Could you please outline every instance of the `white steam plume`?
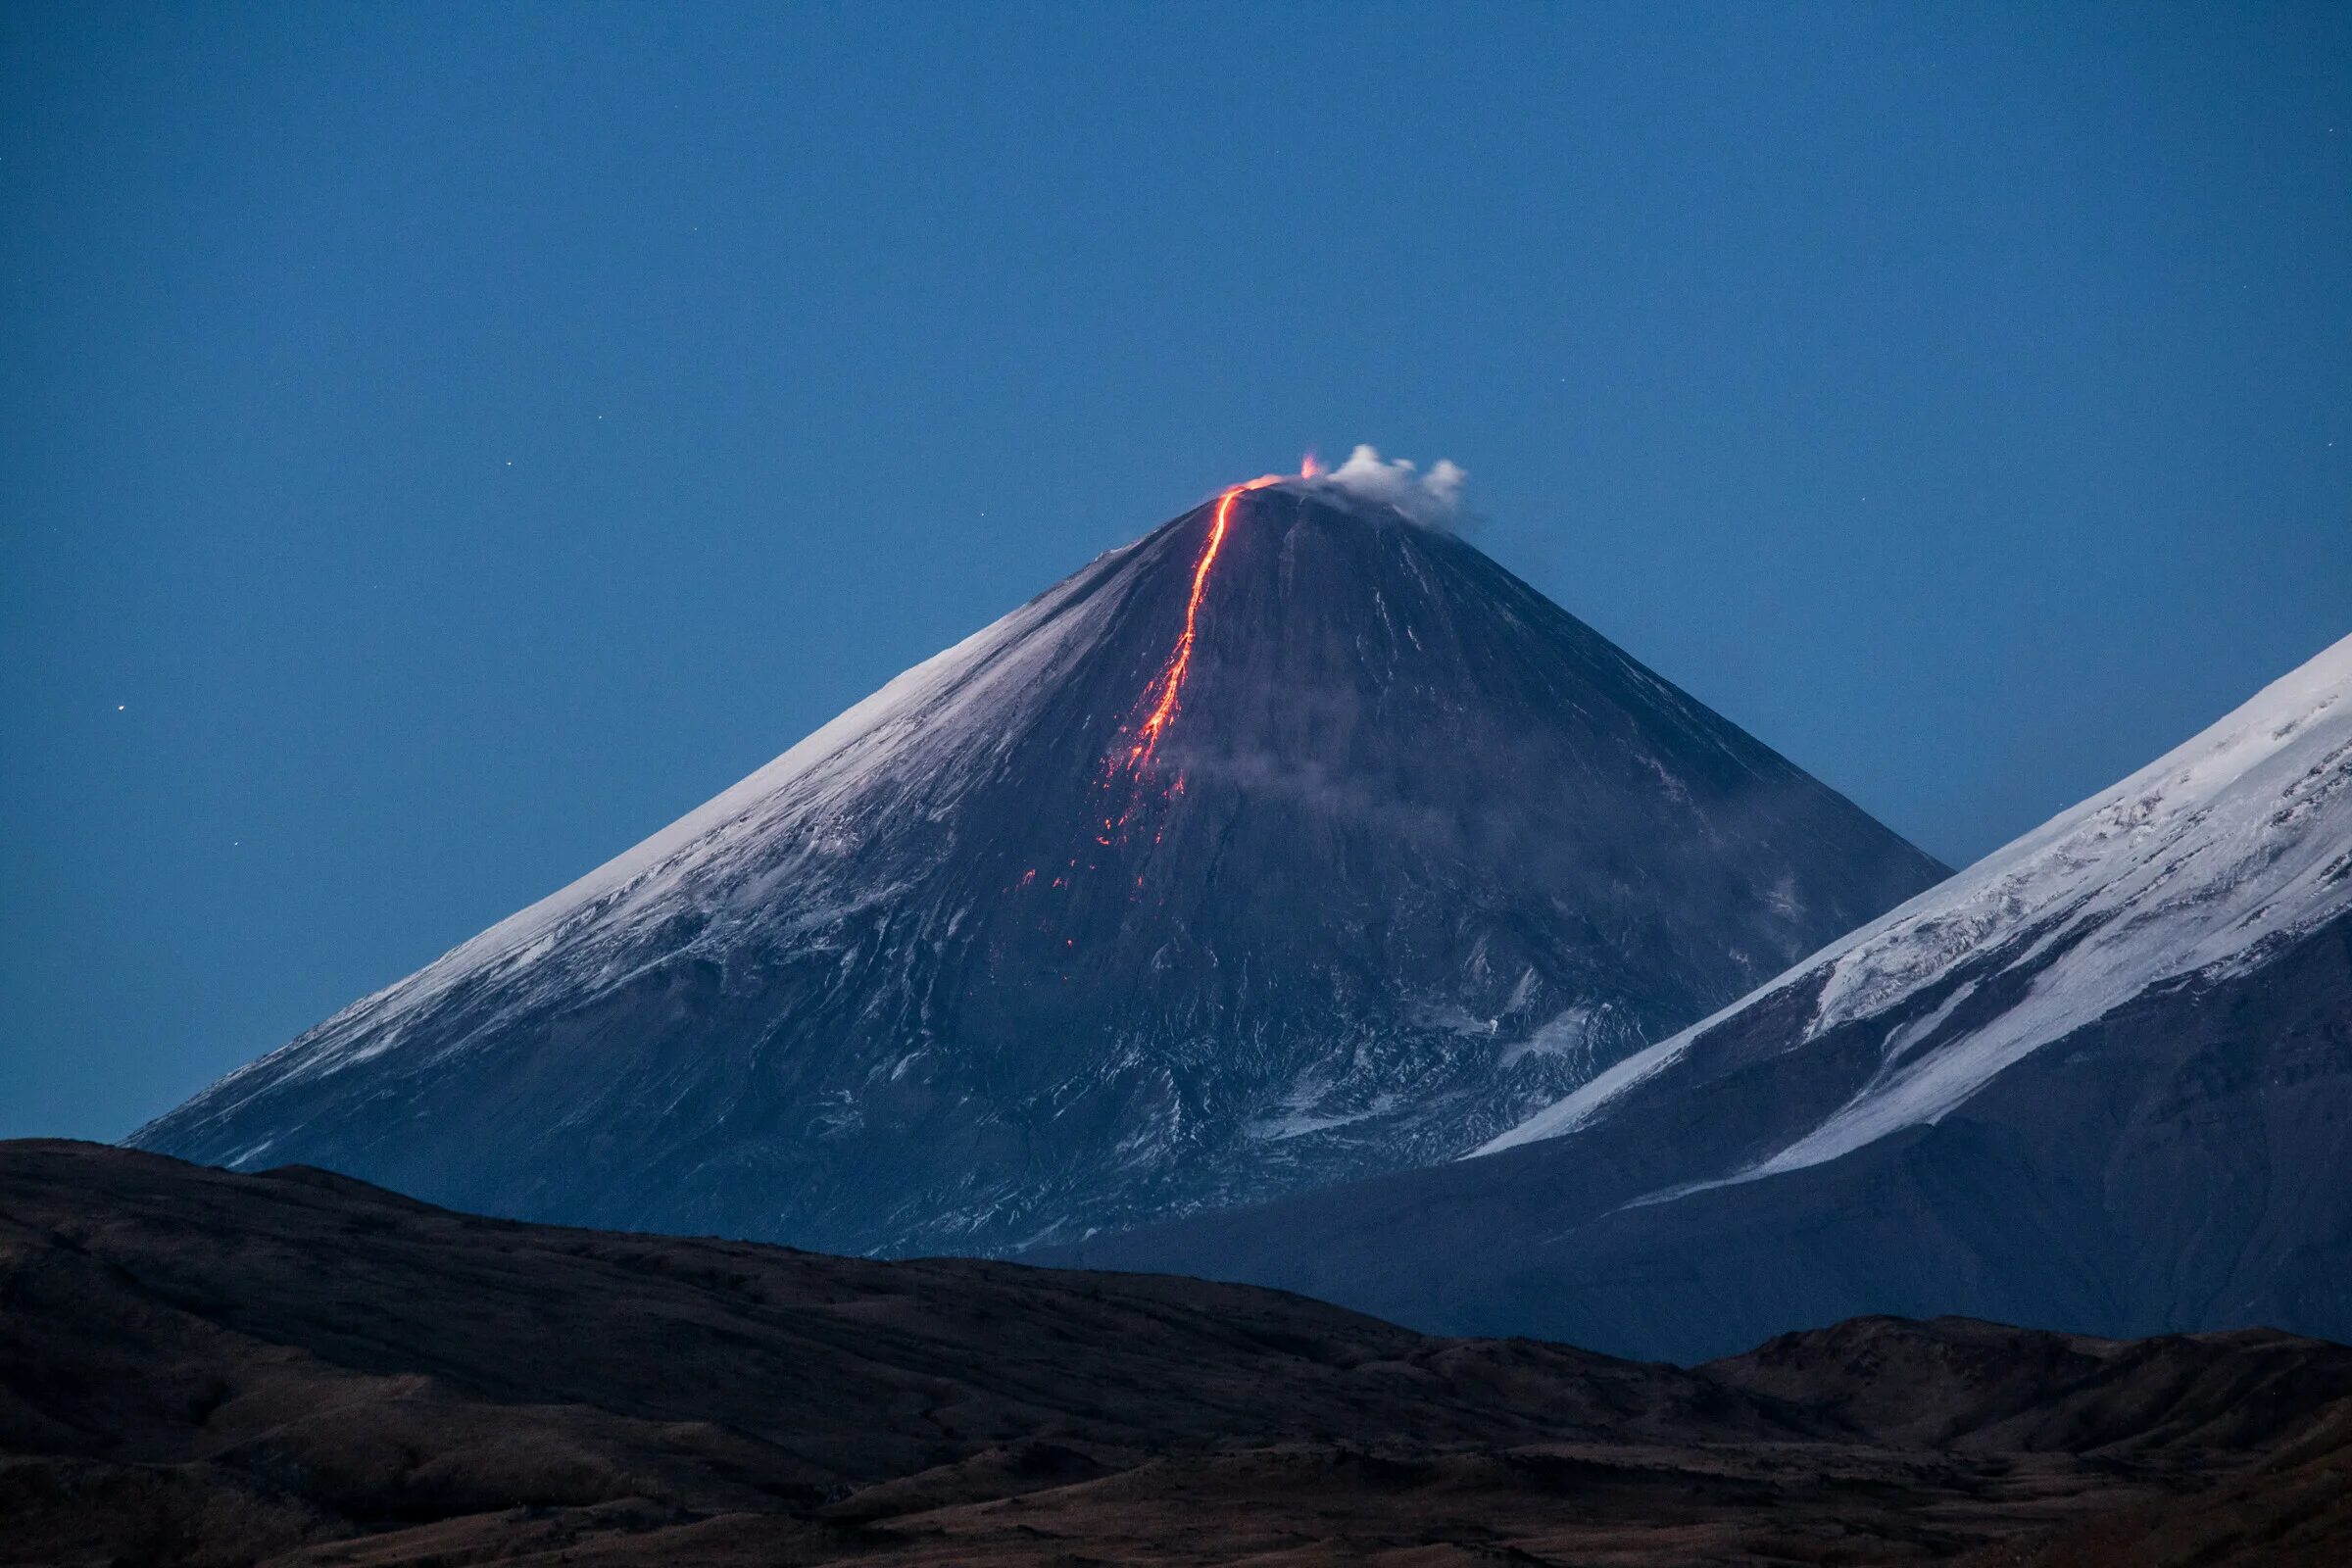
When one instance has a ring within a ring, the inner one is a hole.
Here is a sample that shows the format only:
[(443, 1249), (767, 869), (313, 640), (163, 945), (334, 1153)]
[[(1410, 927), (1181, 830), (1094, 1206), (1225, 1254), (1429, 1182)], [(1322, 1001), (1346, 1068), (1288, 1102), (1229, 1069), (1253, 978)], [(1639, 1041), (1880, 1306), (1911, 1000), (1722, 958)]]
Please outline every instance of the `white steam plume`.
[(1407, 460), (1384, 460), (1373, 446), (1359, 443), (1342, 466), (1307, 482), (1337, 486), (1362, 501), (1393, 507), (1407, 518), (1427, 526), (1451, 528), (1463, 521), (1462, 493), (1468, 474), (1454, 463), (1441, 459), (1424, 473)]

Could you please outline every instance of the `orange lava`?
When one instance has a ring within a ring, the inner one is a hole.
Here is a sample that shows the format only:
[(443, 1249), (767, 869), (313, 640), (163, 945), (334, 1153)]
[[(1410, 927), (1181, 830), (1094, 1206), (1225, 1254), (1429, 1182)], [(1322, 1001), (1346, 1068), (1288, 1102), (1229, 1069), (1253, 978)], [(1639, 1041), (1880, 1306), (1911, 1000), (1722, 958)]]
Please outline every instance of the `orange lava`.
[[(1241, 495), (1298, 477), (1286, 474), (1268, 474), (1227, 488), (1218, 496), (1205, 540), (1194, 565), (1182, 630), (1165, 663), (1145, 689), (1135, 708), (1141, 719), (1131, 718), (1105, 759), (1100, 780), (1102, 787), (1125, 797), (1122, 806), (1104, 817), (1089, 851), (1121, 850), (1131, 843), (1131, 830), (1150, 816), (1162, 818), (1152, 827), (1151, 843), (1158, 846), (1166, 831), (1164, 808), (1186, 793), (1186, 777), (1180, 772), (1163, 784), (1155, 768), (1158, 749), (1178, 716), (1199, 637), (1200, 612)], [(1057, 892), (1075, 886), (1080, 860), (1073, 857), (1066, 873), (1054, 877), (1050, 887)], [(1323, 470), (1310, 453), (1303, 461), (1300, 476), (1313, 477)], [(1144, 880), (1139, 874), (1132, 898), (1141, 899)], [(1084, 869), (1095, 872), (1100, 864), (1090, 859)], [(1031, 886), (1026, 876), (1019, 886)]]
[(1284, 475), (1267, 475), (1228, 489), (1220, 496), (1206, 542), (1195, 566), (1183, 628), (1171, 658), (1156, 681), (1157, 697), (1136, 733), (1137, 737), (1125, 759), (1129, 771), (1139, 771), (1152, 762), (1157, 748), (1179, 710), (1182, 688), (1191, 663), (1198, 633), (1198, 618), (1209, 577), (1223, 543), (1235, 504), (1243, 493), (1280, 482)]

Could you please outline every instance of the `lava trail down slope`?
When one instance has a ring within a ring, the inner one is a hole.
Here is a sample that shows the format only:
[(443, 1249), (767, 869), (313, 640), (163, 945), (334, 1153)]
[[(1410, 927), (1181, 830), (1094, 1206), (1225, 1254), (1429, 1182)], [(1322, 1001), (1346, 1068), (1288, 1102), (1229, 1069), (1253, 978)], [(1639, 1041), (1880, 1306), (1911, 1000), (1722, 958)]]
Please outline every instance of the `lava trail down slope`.
[(2334, 1339), (2352, 1338), (2352, 640), (2346, 638), (2169, 755), (1809, 958), (1726, 1010), (1625, 1060), (1493, 1144), (1483, 1157), (1092, 1243), (1055, 1256), (1104, 1266), (1172, 1269), (1295, 1288), (1434, 1329), (1544, 1334), (1630, 1354), (1691, 1358), (1736, 1348), (1766, 1333), (1867, 1312), (1956, 1313), (2116, 1336), (2268, 1324)]
[(775, 1240), (852, 1252), (1001, 1252), (1454, 1155), (1500, 1133), (1644, 1042), (1684, 1025), (1936, 879), (1942, 869), (1797, 768), (1666, 683), (1463, 541), (1320, 480), (1238, 486), (1086, 568), (847, 711), (758, 773), (604, 867), (317, 1027), (133, 1135), (134, 1146), (238, 1168), (308, 1162), (471, 1209), (529, 1218)]

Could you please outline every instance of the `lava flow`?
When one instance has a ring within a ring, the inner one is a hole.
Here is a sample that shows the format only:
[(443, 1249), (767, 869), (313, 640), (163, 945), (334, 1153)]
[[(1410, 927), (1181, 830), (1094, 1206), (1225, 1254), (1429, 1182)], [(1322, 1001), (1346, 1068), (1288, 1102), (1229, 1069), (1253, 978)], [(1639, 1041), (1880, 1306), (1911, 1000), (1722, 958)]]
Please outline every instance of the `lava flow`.
[[(1198, 640), (1200, 612), (1211, 576), (1242, 494), (1284, 482), (1290, 475), (1270, 474), (1228, 488), (1218, 497), (1205, 539), (1193, 568), (1182, 629), (1170, 656), (1138, 700), (1134, 713), (1106, 757), (1100, 783), (1106, 790), (1125, 793), (1124, 803), (1105, 811), (1089, 847), (1069, 858), (1065, 873), (1054, 877), (1049, 887), (1057, 891), (1069, 888), (1081, 873), (1100, 870), (1099, 853), (1125, 845), (1138, 819), (1185, 793), (1185, 778), (1180, 774), (1161, 789), (1155, 788), (1157, 752), (1178, 714)], [(1313, 477), (1319, 469), (1311, 456), (1306, 460), (1301, 476)], [(1020, 887), (1034, 886), (1037, 872), (1030, 870), (1020, 878)], [(1156, 844), (1164, 824), (1152, 835)]]
[[(1144, 700), (1150, 710), (1137, 728), (1124, 760), (1114, 764), (1112, 770), (1139, 774), (1151, 764), (1179, 709), (1182, 686), (1190, 667), (1197, 637), (1199, 614), (1212, 568), (1223, 544), (1233, 510), (1241, 494), (1281, 482), (1286, 475), (1267, 475), (1227, 489), (1219, 498), (1211, 526), (1193, 574), (1183, 628), (1171, 657), (1153, 683), (1146, 688)], [(1308, 472), (1312, 473), (1312, 459), (1308, 460)]]

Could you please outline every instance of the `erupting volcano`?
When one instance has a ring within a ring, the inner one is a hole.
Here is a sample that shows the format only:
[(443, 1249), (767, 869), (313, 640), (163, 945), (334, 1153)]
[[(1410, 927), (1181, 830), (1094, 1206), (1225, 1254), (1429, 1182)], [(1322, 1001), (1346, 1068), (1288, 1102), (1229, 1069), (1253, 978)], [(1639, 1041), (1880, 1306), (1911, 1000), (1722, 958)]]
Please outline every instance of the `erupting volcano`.
[(141, 1147), (250, 1168), (299, 1161), (338, 1169), (459, 1207), (597, 1225), (733, 1234), (845, 1251), (1010, 1250), (1455, 1154), (1935, 879), (1940, 868), (1772, 752), (1661, 680), (1467, 544), (1359, 482), (1362, 454), (1339, 470), (1234, 485), (895, 680), (676, 825), (226, 1079), (133, 1137)]
[(1132, 774), (1150, 767), (1160, 741), (1175, 716), (1197, 640), (1199, 614), (1209, 577), (1225, 537), (1236, 501), (1246, 490), (1259, 488), (1278, 480), (1266, 478), (1227, 490), (1217, 501), (1212, 522), (1193, 575), (1182, 633), (1165, 668), (1147, 692), (1149, 711), (1135, 731), (1135, 737), (1126, 754), (1125, 766)]
[[(1267, 475), (1228, 489), (1220, 495), (1192, 575), (1182, 630), (1164, 666), (1146, 689), (1135, 710), (1141, 716), (1123, 727), (1104, 765), (1104, 788), (1125, 793), (1123, 807), (1113, 815), (1105, 817), (1096, 843), (1104, 849), (1118, 843), (1155, 793), (1161, 805), (1183, 791), (1181, 774), (1163, 790), (1155, 790), (1157, 750), (1179, 711), (1183, 685), (1192, 665), (1203, 598), (1241, 495), (1283, 482), (1284, 475)], [(1303, 463), (1301, 478), (1313, 478), (1316, 466), (1311, 454)], [(1070, 865), (1074, 870), (1080, 862), (1073, 857)]]

